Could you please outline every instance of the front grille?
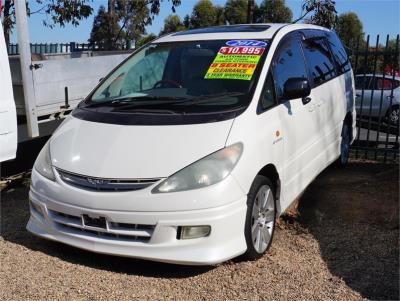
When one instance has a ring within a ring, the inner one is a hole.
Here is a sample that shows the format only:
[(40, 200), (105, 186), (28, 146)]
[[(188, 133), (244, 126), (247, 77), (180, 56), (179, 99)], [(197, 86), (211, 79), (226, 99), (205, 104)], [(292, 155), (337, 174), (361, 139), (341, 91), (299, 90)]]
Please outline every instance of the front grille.
[(132, 224), (128, 223), (121, 223), (113, 221), (109, 221), (106, 219), (105, 227), (101, 227), (89, 226), (85, 224), (84, 215), (78, 216), (72, 215), (49, 209), (49, 216), (59, 231), (60, 231), (72, 234), (83, 235), (91, 237), (96, 237), (101, 239), (137, 242), (149, 242), (154, 231), (155, 225)]
[(56, 169), (61, 179), (66, 183), (75, 187), (89, 190), (100, 191), (129, 191), (143, 189), (150, 186), (160, 180), (160, 178), (142, 179), (111, 179), (92, 177), (81, 175), (76, 174), (59, 169)]

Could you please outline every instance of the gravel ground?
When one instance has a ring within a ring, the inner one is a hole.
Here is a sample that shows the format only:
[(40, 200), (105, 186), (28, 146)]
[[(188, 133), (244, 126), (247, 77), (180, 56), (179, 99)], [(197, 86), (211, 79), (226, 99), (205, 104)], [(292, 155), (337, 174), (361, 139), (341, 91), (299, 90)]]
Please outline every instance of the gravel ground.
[(21, 184), (3, 189), (1, 193), (0, 268), (0, 300), (158, 300), (162, 299), (185, 300), (326, 300), (399, 299), (399, 236), (398, 179), (399, 171), (397, 166), (376, 164), (353, 163), (345, 170), (330, 167), (314, 181), (300, 199), (297, 210), (280, 218), (273, 245), (267, 255), (255, 262), (243, 262), (235, 260), (213, 267), (187, 267), (95, 254), (33, 237), (24, 228), (29, 216), (27, 202), (28, 188)]

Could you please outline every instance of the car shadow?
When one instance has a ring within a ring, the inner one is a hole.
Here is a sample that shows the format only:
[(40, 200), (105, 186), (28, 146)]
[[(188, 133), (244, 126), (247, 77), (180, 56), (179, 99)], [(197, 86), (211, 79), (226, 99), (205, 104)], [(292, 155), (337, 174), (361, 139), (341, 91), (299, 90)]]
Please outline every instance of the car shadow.
[(375, 300), (399, 300), (399, 197), (399, 169), (398, 165), (366, 163), (351, 163), (348, 167), (343, 169), (332, 166), (326, 170), (313, 182), (299, 199), (297, 221), (315, 237), (319, 244), (321, 255), (331, 273), (335, 276), (344, 280), (346, 284), (365, 298)]
[(49, 256), (56, 257), (64, 261), (72, 263), (86, 266), (101, 270), (112, 271), (112, 272), (158, 278), (186, 278), (196, 276), (212, 270), (215, 266), (186, 266), (164, 263), (155, 262), (131, 258), (114, 256), (95, 253), (79, 249), (66, 245), (60, 243), (39, 238), (28, 232), (25, 228), (29, 218), (29, 207), (27, 199), (29, 187), (17, 185), (15, 187), (1, 192), (0, 223), (0, 236), (5, 240), (22, 246), (34, 251), (41, 252)]

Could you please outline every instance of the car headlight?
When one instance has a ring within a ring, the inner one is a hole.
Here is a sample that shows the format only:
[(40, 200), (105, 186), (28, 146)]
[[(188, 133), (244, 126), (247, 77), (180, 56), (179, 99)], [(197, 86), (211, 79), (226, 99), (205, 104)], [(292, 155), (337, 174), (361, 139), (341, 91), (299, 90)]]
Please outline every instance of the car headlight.
[(208, 186), (220, 182), (229, 175), (237, 163), (243, 151), (243, 143), (237, 143), (225, 148), (224, 148), (205, 157), (184, 168), (171, 176), (164, 180), (152, 190), (152, 193), (162, 193), (183, 191), (195, 189)]
[(34, 167), (38, 173), (50, 180), (55, 181), (55, 176), (53, 172), (51, 162), (50, 151), (49, 140), (44, 146), (40, 152), (34, 164)]

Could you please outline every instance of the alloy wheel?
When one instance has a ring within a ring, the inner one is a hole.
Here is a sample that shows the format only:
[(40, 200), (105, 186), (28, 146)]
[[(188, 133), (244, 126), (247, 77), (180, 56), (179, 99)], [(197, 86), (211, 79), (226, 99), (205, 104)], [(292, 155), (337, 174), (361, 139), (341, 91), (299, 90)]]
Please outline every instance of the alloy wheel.
[(262, 185), (259, 190), (254, 201), (252, 211), (252, 223), (251, 234), (253, 245), (256, 251), (261, 254), (266, 250), (268, 246), (272, 236), (275, 218), (276, 214), (275, 203), (272, 190), (268, 185)]

